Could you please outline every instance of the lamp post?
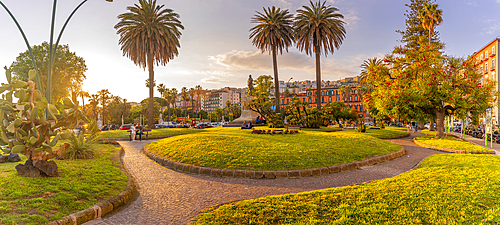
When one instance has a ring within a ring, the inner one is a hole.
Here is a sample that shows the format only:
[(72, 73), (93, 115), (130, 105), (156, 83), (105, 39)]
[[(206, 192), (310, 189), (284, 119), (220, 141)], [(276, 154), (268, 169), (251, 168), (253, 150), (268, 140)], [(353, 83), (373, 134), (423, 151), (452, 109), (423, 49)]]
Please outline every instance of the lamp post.
[[(53, 44), (54, 30), (55, 20), (55, 15), (57, 0), (53, 0), (53, 4), (51, 20), (50, 38), (49, 49), (49, 60), (47, 81), (46, 90), (46, 98), (49, 104), (50, 103), (51, 97), (51, 73), (56, 51), (60, 40), (63, 33), (68, 23), (72, 17), (76, 12), (87, 0), (82, 1), (72, 12), (68, 17), (63, 25), (54, 46)], [(18, 28), (24, 40), (30, 54), (31, 61), (34, 68), (36, 72), (36, 86), (39, 91), (41, 89), (39, 76), (38, 71), (31, 47), (25, 34), (23, 30), (14, 16), (2, 1), (0, 1), (0, 5), (5, 9), (14, 22)], [(105, 0), (108, 2), (112, 2), (114, 0)]]

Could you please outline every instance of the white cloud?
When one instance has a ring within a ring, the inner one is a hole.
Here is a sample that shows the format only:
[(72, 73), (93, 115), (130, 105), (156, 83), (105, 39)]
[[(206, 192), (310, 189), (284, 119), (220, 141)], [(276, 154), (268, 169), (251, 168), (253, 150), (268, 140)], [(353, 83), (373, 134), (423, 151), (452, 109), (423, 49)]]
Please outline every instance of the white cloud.
[(353, 25), (360, 19), (355, 11), (351, 9), (352, 10), (347, 10), (349, 11), (345, 14), (344, 15), (344, 21), (345, 21), (347, 26), (349, 27)]

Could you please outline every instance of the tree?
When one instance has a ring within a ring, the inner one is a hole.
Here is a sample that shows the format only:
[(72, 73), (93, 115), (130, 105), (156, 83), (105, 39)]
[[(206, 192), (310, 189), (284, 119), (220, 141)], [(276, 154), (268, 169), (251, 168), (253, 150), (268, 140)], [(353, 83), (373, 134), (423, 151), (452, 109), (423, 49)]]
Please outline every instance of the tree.
[[(52, 93), (51, 98), (51, 102), (57, 102), (65, 97), (68, 97), (73, 91), (78, 92), (81, 88), (84, 79), (86, 79), (85, 72), (87, 71), (87, 67), (83, 58), (76, 55), (75, 52), (71, 52), (68, 45), (60, 45), (57, 52), (55, 54), (54, 63), (52, 67), (52, 78), (50, 84), (50, 89)], [(43, 96), (46, 96), (47, 76), (48, 78), (49, 45), (46, 41), (40, 45), (36, 45), (32, 47), (33, 54), (38, 70), (41, 86), (40, 90)], [(9, 69), (14, 74), (13, 78), (27, 82), (28, 80), (28, 72), (32, 69), (34, 69), (31, 61), (30, 54), (27, 50), (26, 52), (21, 53), (11, 65)]]
[(109, 91), (108, 89), (103, 89), (99, 91), (98, 90), (99, 102), (101, 105), (101, 114), (103, 122), (103, 124), (106, 124), (106, 121), (110, 118), (108, 105), (110, 101), (113, 97)]
[(422, 25), (424, 29), (428, 30), (429, 36), (428, 40), (429, 42), (429, 47), (431, 44), (432, 37), (434, 34), (434, 27), (438, 25), (442, 22), (442, 11), (439, 9), (437, 9), (438, 5), (437, 4), (433, 4), (425, 3), (423, 8), (419, 10), (420, 14), (420, 18)]
[[(182, 87), (181, 92), (181, 97), (184, 103), (184, 108), (187, 109), (186, 105), (185, 105), (188, 101), (189, 103), (189, 96), (188, 91), (189, 91), (186, 87)], [(187, 110), (185, 110), (184, 117), (186, 117)]]
[(293, 35), (293, 26), (292, 15), (286, 10), (282, 10), (273, 6), (272, 8), (263, 8), (264, 14), (256, 11), (257, 14), (252, 17), (252, 23), (257, 23), (257, 25), (250, 29), (250, 38), (253, 38), (252, 43), (263, 52), (268, 51), (272, 54), (275, 85), (275, 103), (276, 107), (275, 112), (278, 113), (280, 108), (279, 105), (279, 95), (280, 97), (277, 63), (276, 55), (278, 51), (281, 55), (283, 48), (288, 52), (288, 47), (292, 45)]
[(196, 101), (195, 97), (196, 93), (196, 92), (195, 88), (190, 88), (188, 92), (188, 95), (189, 93), (192, 109), (192, 117), (194, 118), (195, 105), (194, 105)]
[(162, 100), (160, 104), (160, 110), (163, 106), (163, 105), (165, 94), (164, 96), (166, 89), (167, 89), (163, 83), (159, 84), (157, 88), (158, 92), (160, 92), (161, 98)]
[[(418, 40), (422, 37), (427, 37), (428, 35), (427, 31), (422, 25), (420, 17), (420, 10), (424, 8), (424, 4), (432, 4), (436, 0), (409, 0), (412, 2), (409, 4), (405, 4), (408, 8), (405, 13), (406, 19), (406, 30), (399, 30), (395, 31), (403, 36), (400, 41), (410, 48), (418, 48), (419, 43), (422, 43)], [(439, 32), (434, 32), (432, 39), (439, 39)], [(444, 46), (440, 43), (436, 41), (437, 48), (441, 48)]]
[(149, 105), (148, 124), (150, 128), (154, 126), (153, 104), (154, 88), (153, 82), (154, 80), (154, 64), (164, 66), (178, 54), (178, 49), (180, 45), (179, 39), (181, 35), (180, 29), (184, 29), (179, 20), (179, 15), (170, 9), (163, 9), (164, 5), (160, 6), (156, 5), (156, 0), (139, 0), (139, 4), (127, 7), (130, 12), (124, 13), (117, 17), (121, 20), (114, 26), (120, 36), (119, 42), (124, 55), (128, 57), (137, 65), (143, 68), (148, 68), (149, 74)]
[(364, 86), (367, 87), (368, 90), (371, 90), (373, 88), (371, 84), (368, 83), (368, 78), (367, 76), (371, 73), (369, 72), (379, 68), (386, 68), (384, 67), (380, 67), (380, 64), (381, 66), (383, 62), (382, 60), (375, 57), (376, 58), (369, 58), (368, 60), (364, 60), (361, 66), (360, 66), (362, 70), (361, 71), (359, 78), (359, 83)]
[(97, 94), (92, 94), (90, 97), (90, 105), (92, 106), (91, 111), (89, 114), (91, 114), (93, 119), (97, 121), (98, 116), (97, 116), (99, 101), (99, 95)]
[(89, 91), (85, 91), (81, 90), (79, 93), (79, 94), (82, 99), (82, 111), (85, 112), (84, 98), (90, 98), (90, 96), (88, 92)]
[(351, 95), (352, 88), (348, 86), (344, 85), (342, 85), (339, 89), (341, 96), (341, 97), (345, 103), (346, 102), (349, 101), (349, 98)]
[(332, 6), (326, 6), (326, 1), (322, 3), (320, 0), (317, 4), (310, 1), (310, 6), (303, 6), (303, 9), (297, 10), (294, 24), (295, 28), (294, 36), (295, 38), (296, 44), (300, 51), (305, 51), (309, 56), (315, 54), (316, 62), (317, 106), (317, 110), (321, 112), (321, 70), (320, 63), (321, 51), (324, 51), (325, 58), (329, 52), (334, 53), (334, 49), (339, 49), (345, 36), (346, 32), (344, 26), (343, 15), (337, 13), (338, 9)]
[[(196, 85), (195, 88), (195, 90), (197, 98), (197, 102), (200, 103), (201, 103), (201, 96), (203, 89), (201, 85)], [(201, 108), (197, 107), (197, 111), (200, 111), (200, 109)]]

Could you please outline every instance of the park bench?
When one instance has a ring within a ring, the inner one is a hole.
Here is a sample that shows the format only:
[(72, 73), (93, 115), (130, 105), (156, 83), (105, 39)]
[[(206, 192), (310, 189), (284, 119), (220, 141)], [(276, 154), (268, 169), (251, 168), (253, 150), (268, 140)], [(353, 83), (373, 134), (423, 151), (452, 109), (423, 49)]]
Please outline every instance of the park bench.
[(286, 125), (284, 126), (288, 129), (287, 130), (290, 128), (294, 128), (294, 129), (298, 128), (300, 131), (302, 127), (301, 125)]
[[(136, 135), (135, 139), (137, 140), (137, 136), (139, 135), (139, 140), (142, 140), (142, 136), (146, 136), (146, 139), (144, 140), (148, 140), (149, 134), (151, 131), (151, 129), (147, 129), (145, 128), (143, 129), (142, 130), (143, 134), (141, 136), (136, 130)], [(130, 142), (132, 139), (131, 130), (127, 130)]]

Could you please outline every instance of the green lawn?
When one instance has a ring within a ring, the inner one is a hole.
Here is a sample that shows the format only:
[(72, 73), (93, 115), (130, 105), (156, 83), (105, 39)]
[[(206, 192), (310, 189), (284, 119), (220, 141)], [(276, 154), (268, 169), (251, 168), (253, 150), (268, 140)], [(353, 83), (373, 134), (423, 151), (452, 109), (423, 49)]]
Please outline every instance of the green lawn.
[(460, 150), (471, 151), (489, 151), (491, 150), (478, 145), (460, 139), (450, 138), (435, 139), (433, 135), (426, 135), (417, 137), (416, 138), (417, 141), (428, 145), (445, 148)]
[[(342, 129), (338, 127), (326, 127), (322, 126), (319, 128), (302, 128), (302, 130), (307, 131), (339, 131)], [(259, 127), (255, 128), (258, 129), (258, 128)], [(292, 129), (294, 128), (289, 128)]]
[[(163, 129), (154, 129), (150, 132), (149, 137), (162, 137), (179, 135), (186, 134), (197, 133), (203, 131), (199, 129), (177, 128), (165, 128)], [(129, 133), (125, 130), (114, 130), (112, 131), (104, 131), (99, 133), (98, 138), (98, 139), (107, 138), (129, 138)]]
[(365, 134), (354, 132), (331, 132), (301, 131), (297, 134), (275, 135), (251, 134), (251, 130), (242, 130), (238, 128), (209, 128), (200, 133), (175, 136), (148, 144), (148, 148), (151, 152), (174, 161), (205, 167), (227, 169), (260, 170), (290, 170), (321, 167), (347, 163), (364, 160), (370, 157), (388, 154), (400, 150), (400, 146)]
[[(90, 207), (101, 200), (113, 197), (126, 188), (128, 179), (125, 174), (121, 171), (117, 155), (120, 146), (112, 145), (96, 145), (96, 158), (88, 160), (55, 160), (59, 168), (60, 177), (54, 178), (31, 178), (22, 176), (18, 176), (14, 167), (20, 163), (6, 163), (0, 164), (0, 224), (43, 224), (48, 222)], [(23, 164), (27, 157), (22, 156)]]
[(359, 185), (327, 189), (316, 191), (259, 198), (241, 201), (207, 209), (197, 219), (196, 224), (483, 224), (488, 225), (500, 223), (500, 157), (488, 155), (469, 155), (448, 154), (444, 155), (434, 155), (424, 160), (420, 167), (392, 178), (385, 179)]
[[(379, 138), (392, 138), (399, 137), (408, 133), (406, 130), (406, 128), (394, 127), (386, 127), (383, 129), (369, 129), (369, 126), (366, 130), (366, 131), (364, 134)], [(344, 132), (355, 132), (360, 133), (355, 130), (351, 130), (347, 131)]]

